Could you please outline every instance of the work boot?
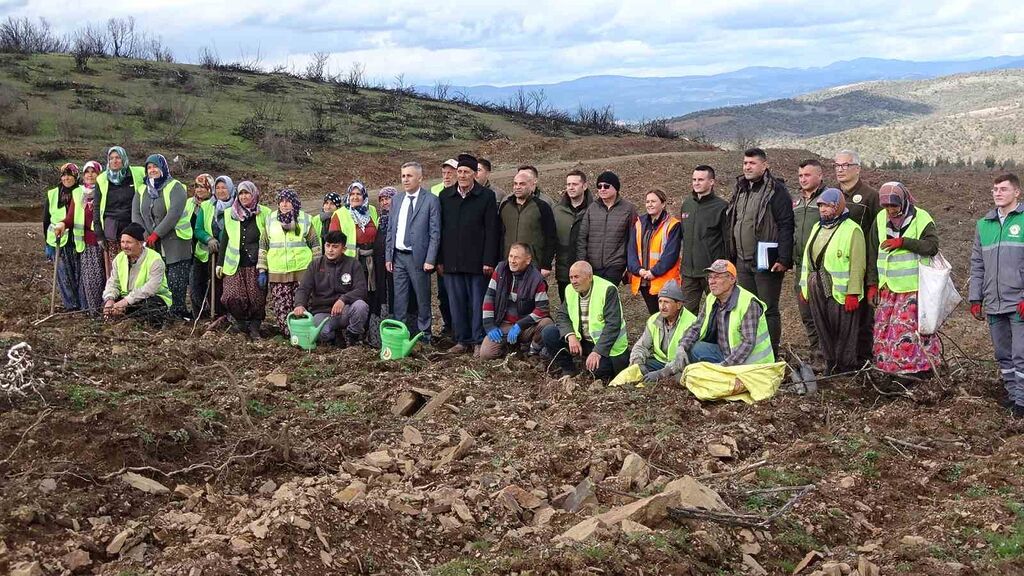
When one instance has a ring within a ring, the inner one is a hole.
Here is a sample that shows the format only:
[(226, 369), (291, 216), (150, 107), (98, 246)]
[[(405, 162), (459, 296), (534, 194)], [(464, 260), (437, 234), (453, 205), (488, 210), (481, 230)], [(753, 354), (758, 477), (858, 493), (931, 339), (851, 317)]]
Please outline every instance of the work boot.
[(363, 339), (363, 334), (360, 334), (347, 330), (344, 330), (344, 334), (349, 346), (355, 346), (361, 343)]
[(247, 333), (250, 339), (255, 340), (259, 340), (261, 337), (260, 330), (260, 326), (261, 322), (257, 320), (248, 322)]
[(1024, 405), (1018, 404), (1014, 404), (1011, 409), (1011, 414), (1014, 419), (1020, 419), (1024, 418)]
[(461, 343), (457, 343), (449, 348), (447, 352), (450, 354), (462, 354), (467, 353), (470, 349), (465, 345)]

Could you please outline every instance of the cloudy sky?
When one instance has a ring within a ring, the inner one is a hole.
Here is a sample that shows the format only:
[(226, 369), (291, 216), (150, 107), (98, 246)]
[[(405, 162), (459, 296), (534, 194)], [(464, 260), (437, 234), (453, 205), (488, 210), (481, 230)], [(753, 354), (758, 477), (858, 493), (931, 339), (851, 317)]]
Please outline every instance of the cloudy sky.
[(195, 61), (201, 47), (211, 47), (224, 61), (260, 59), (266, 68), (282, 64), (301, 70), (316, 51), (330, 52), (330, 70), (346, 71), (354, 61), (364, 64), (369, 77), (391, 83), (397, 74), (405, 74), (406, 82), (501, 85), (552, 82), (599, 74), (662, 76), (718, 73), (756, 65), (795, 67), (826, 65), (835, 61), (865, 56), (914, 60), (958, 59), (1024, 53), (1024, 34), (1016, 1), (930, 0), (833, 2), (794, 0), (735, 1), (731, 0), (626, 0), (496, 2), (488, 0), (376, 0), (372, 1), (202, 0), (71, 0), (0, 0), (0, 17), (44, 17), (61, 33), (90, 21), (100, 23), (110, 16), (134, 15), (142, 29), (160, 34), (180, 61)]

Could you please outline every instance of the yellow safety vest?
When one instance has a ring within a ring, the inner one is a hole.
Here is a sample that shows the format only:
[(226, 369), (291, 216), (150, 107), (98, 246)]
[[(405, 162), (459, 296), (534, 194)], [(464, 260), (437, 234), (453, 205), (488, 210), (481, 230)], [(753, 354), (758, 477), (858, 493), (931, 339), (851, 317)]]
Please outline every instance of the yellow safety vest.
[[(346, 237), (346, 247), (345, 254), (351, 257), (357, 257), (356, 226), (350, 210), (346, 207), (341, 207), (333, 214), (332, 218), (338, 220), (340, 229)], [(372, 223), (377, 227), (379, 219), (376, 207), (370, 205), (368, 210)]]
[(667, 365), (676, 358), (679, 341), (696, 319), (695, 315), (685, 308), (682, 308), (679, 313), (674, 330), (669, 342), (668, 350), (666, 351), (661, 349), (661, 339), (658, 334), (658, 328), (656, 322), (661, 313), (655, 313), (648, 318), (647, 322), (647, 329), (652, 338), (653, 343), (652, 354), (655, 359)]
[(87, 226), (92, 226), (92, 222), (85, 222), (85, 205), (84, 196), (85, 190), (80, 186), (72, 191), (72, 195), (74, 202), (74, 209), (72, 233), (72, 237), (74, 241), (75, 248), (78, 253), (84, 252), (85, 248), (85, 231)]
[(269, 248), (267, 254), (267, 261), (268, 271), (273, 274), (282, 274), (305, 271), (308, 267), (312, 260), (312, 250), (306, 241), (306, 235), (312, 226), (309, 215), (300, 210), (294, 231), (285, 231), (278, 219), (279, 211), (275, 210), (267, 216), (265, 228), (268, 239)]
[[(751, 302), (756, 301), (761, 307), (762, 312), (759, 318), (754, 347), (743, 364), (769, 364), (775, 361), (764, 313), (766, 309), (765, 304), (740, 286), (736, 284), (735, 289), (739, 291), (736, 307), (729, 313), (728, 339), (731, 350), (737, 348), (742, 341), (741, 323), (748, 310)], [(710, 293), (706, 296), (704, 309), (705, 313), (698, 340), (702, 340), (707, 336), (712, 310), (717, 297)]]
[[(878, 289), (886, 288), (895, 293), (909, 293), (918, 291), (918, 267), (920, 263), (929, 264), (931, 259), (905, 249), (886, 251), (880, 248), (881, 244), (887, 239), (886, 224), (888, 218), (887, 212), (883, 210), (877, 215), (875, 224), (878, 238), (879, 248), (877, 257)], [(916, 212), (909, 227), (902, 237), (912, 239), (919, 239), (927, 225), (933, 222), (932, 216), (922, 209), (916, 207)]]
[[(613, 284), (598, 276), (593, 276), (588, 316), (589, 336), (596, 343), (600, 338), (605, 326), (604, 311), (605, 300), (608, 288), (614, 288)], [(580, 324), (580, 294), (570, 286), (566, 291), (565, 303), (573, 327), (574, 333), (579, 340), (583, 340)], [(619, 335), (612, 348), (611, 355), (617, 356), (625, 352), (628, 346), (625, 320), (621, 313), (621, 302), (617, 302), (620, 309), (620, 319)]]
[[(46, 244), (52, 247), (57, 247), (58, 241), (55, 232), (56, 225), (64, 220), (67, 214), (67, 207), (58, 207), (59, 186), (47, 191), (47, 195), (48, 209), (50, 217), (50, 224), (46, 232)], [(61, 237), (59, 243), (61, 247), (67, 246), (69, 234), (66, 231)], [(79, 186), (72, 190), (72, 195), (75, 200), (76, 205), (80, 203), (79, 198), (74, 195), (79, 191)]]
[[(212, 228), (216, 207), (212, 199), (208, 199), (200, 204), (200, 212), (195, 225), (197, 230), (200, 229), (205, 231), (206, 235), (212, 237), (213, 229)], [(194, 255), (197, 260), (204, 263), (208, 262), (209, 254), (206, 245), (202, 242), (197, 242), (194, 249)], [(194, 198), (188, 199), (194, 203)], [(195, 233), (194, 237), (199, 237)]]
[[(824, 269), (832, 279), (832, 295), (836, 302), (844, 305), (848, 290), (848, 285), (850, 277), (850, 257), (854, 235), (860, 231), (859, 227), (853, 220), (846, 218), (833, 233), (831, 240), (828, 244), (823, 260)], [(807, 241), (804, 250), (799, 285), (804, 298), (808, 299), (808, 286), (809, 270), (813, 264), (810, 257), (811, 248), (811, 242)], [(814, 225), (808, 237), (813, 239), (820, 228), (820, 222)], [(862, 293), (858, 295), (858, 301), (863, 297)]]
[[(223, 248), (225, 251), (225, 256), (222, 271), (223, 275), (230, 276), (234, 275), (237, 271), (240, 260), (241, 232), (240, 222), (235, 219), (233, 211), (229, 210), (224, 212), (225, 224), (225, 229), (227, 236), (227, 246)], [(266, 218), (270, 213), (270, 208), (259, 204), (258, 212), (256, 216), (257, 225), (261, 236), (266, 234), (265, 224)]]
[[(175, 226), (175, 233), (178, 238), (184, 240), (191, 240), (193, 236), (193, 232), (191, 223), (191, 219), (195, 206), (194, 202), (190, 202), (191, 199), (186, 199), (185, 206), (181, 215)], [(166, 210), (170, 210), (171, 201), (170, 197), (172, 188), (176, 185), (182, 185), (177, 180), (170, 178), (165, 184), (162, 190)], [(144, 185), (136, 191), (140, 197), (144, 194), (146, 189)]]
[[(109, 183), (107, 172), (103, 171), (97, 178), (96, 186), (99, 191), (99, 200), (100, 220), (102, 223), (105, 213), (107, 194)], [(145, 189), (145, 168), (132, 166), (129, 169), (133, 178), (133, 182), (136, 193), (142, 193)]]
[[(160, 259), (160, 255), (153, 250), (144, 247), (138, 265), (140, 267), (133, 287), (129, 290), (128, 283), (130, 272), (128, 257), (125, 252), (120, 252), (115, 258), (113, 264), (116, 268), (119, 282), (118, 288), (120, 298), (126, 297), (132, 290), (142, 288), (147, 283), (150, 268), (154, 260)], [(172, 299), (165, 275), (161, 280), (160, 286), (156, 294), (167, 306), (171, 307)]]

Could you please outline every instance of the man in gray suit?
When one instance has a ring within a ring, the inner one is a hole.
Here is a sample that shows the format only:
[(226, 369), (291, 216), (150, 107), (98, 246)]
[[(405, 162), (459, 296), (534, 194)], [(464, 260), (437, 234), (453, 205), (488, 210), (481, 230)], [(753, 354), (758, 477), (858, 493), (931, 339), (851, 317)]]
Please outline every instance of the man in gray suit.
[(430, 343), (431, 309), (430, 275), (435, 269), (440, 241), (441, 219), (439, 198), (422, 186), (423, 168), (418, 162), (406, 162), (401, 169), (401, 181), (403, 192), (393, 198), (385, 251), (385, 263), (387, 270), (394, 274), (394, 303), (393, 318), (404, 321), (408, 312), (410, 297), (414, 295), (417, 305), (417, 326), (411, 332), (424, 332), (423, 342)]

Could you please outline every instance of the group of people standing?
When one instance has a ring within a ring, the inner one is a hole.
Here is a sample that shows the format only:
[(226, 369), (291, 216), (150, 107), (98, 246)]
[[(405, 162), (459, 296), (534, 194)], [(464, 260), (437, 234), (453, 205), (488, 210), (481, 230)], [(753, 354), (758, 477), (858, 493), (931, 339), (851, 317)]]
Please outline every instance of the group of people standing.
[[(466, 153), (441, 163), (442, 182), (425, 189), (423, 166), (413, 161), (401, 165), (400, 188), (382, 187), (373, 206), (363, 182), (352, 182), (344, 194), (328, 193), (318, 214), (306, 214), (294, 189), (281, 189), (267, 206), (254, 182), (199, 174), (189, 195), (160, 154), (150, 155), (142, 168), (132, 166), (123, 147), (110, 148), (105, 169), (98, 162), (62, 166), (60, 184), (47, 192), (43, 218), (47, 256), (55, 259), (64, 307), (114, 315), (125, 313), (194, 317), (206, 310), (226, 315), (233, 329), (258, 338), (270, 295), (275, 321), (286, 334), (289, 313), (329, 321), (320, 339), (346, 344), (363, 338), (370, 316), (397, 318), (430, 343), (432, 335), (432, 276), (436, 278), (442, 320), (440, 333), (454, 341), (448, 352), (495, 358), (518, 346), (531, 355), (551, 356), (567, 372), (578, 370), (575, 359), (602, 379), (631, 364), (637, 364), (648, 380), (676, 376), (689, 361), (710, 361), (729, 365), (771, 362), (778, 358), (782, 327), (780, 309), (785, 273), (793, 269), (795, 296), (806, 333), (821, 366), (828, 374), (856, 369), (868, 362), (896, 376), (927, 376), (942, 361), (939, 337), (918, 333), (918, 268), (940, 250), (934, 221), (901, 182), (887, 182), (876, 191), (860, 178), (860, 157), (848, 150), (834, 156), (835, 188), (824, 184), (825, 165), (813, 158), (799, 164), (799, 194), (791, 194), (760, 148), (744, 150), (742, 170), (729, 200), (717, 195), (715, 168), (697, 165), (678, 214), (670, 213), (668, 193), (658, 188), (645, 191), (642, 214), (622, 194), (620, 177), (608, 170), (597, 176), (593, 193), (582, 170), (570, 170), (557, 200), (538, 188), (539, 170), (527, 165), (517, 168), (508, 194), (490, 183), (491, 163)], [(1015, 175), (1004, 175), (993, 190), (997, 209), (980, 221), (972, 264), (971, 313), (988, 317), (1012, 407), (1024, 417), (1024, 264), (1021, 259), (1020, 184)], [(641, 297), (650, 314), (642, 336), (629, 351), (618, 285)], [(550, 282), (557, 283), (561, 306), (553, 311), (547, 294)]]

